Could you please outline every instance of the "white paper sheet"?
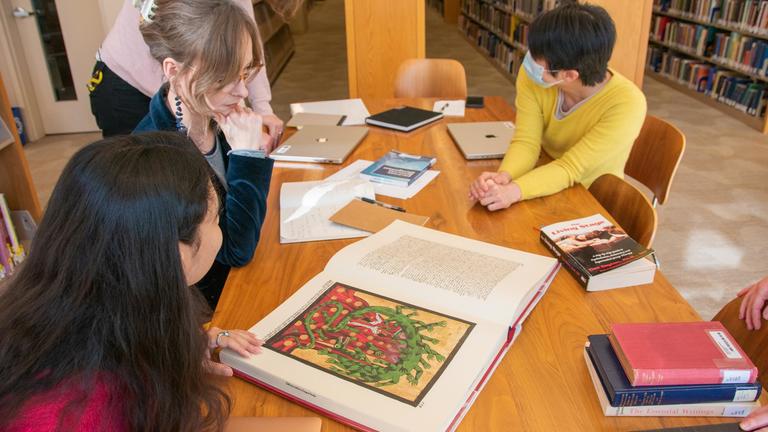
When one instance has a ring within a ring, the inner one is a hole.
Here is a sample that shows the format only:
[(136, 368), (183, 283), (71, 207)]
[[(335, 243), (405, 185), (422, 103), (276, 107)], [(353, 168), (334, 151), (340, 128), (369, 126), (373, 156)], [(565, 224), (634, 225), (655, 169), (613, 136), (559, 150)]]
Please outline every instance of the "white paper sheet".
[(341, 126), (360, 125), (364, 125), (366, 118), (370, 116), (369, 112), (361, 99), (344, 99), (338, 100), (311, 102), (292, 103), (290, 106), (291, 116), (303, 112), (308, 113), (323, 114), (347, 115)]
[[(370, 182), (374, 187), (376, 194), (402, 199), (407, 199), (413, 197), (434, 179), (441, 172), (436, 170), (429, 170), (413, 183), (407, 187), (403, 187), (378, 183), (374, 182)], [(344, 179), (361, 178), (360, 173), (373, 162), (367, 160), (359, 159), (341, 170), (326, 178), (325, 181), (336, 181)]]
[(434, 103), (433, 111), (443, 113), (444, 116), (449, 116), (464, 117), (465, 113), (465, 100), (439, 100)]
[(371, 184), (361, 179), (344, 179), (337, 181), (317, 181), (284, 183), (281, 188), (280, 201), (280, 243), (288, 243), (321, 240), (362, 237), (370, 235), (371, 233), (331, 222), (329, 218), (356, 197), (365, 197), (373, 199), (375, 195)]

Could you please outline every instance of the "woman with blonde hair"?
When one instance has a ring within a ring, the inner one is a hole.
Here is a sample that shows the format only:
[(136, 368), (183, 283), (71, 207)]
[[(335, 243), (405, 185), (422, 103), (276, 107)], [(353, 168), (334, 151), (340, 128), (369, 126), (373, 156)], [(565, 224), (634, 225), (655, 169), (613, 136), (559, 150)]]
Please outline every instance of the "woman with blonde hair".
[(152, 98), (149, 112), (133, 132), (164, 130), (187, 134), (202, 153), (216, 174), (215, 185), (222, 196), (223, 203), (220, 224), (223, 234), (223, 243), (212, 268), (198, 285), (211, 306), (215, 308), (231, 266), (244, 266), (250, 261), (256, 248), (265, 214), (273, 163), (266, 155), (270, 152), (273, 142), (270, 136), (262, 132), (262, 117), (242, 104), (249, 94), (248, 85), (262, 70), (264, 58), (257, 28), (243, 8), (231, 0), (156, 0), (147, 2), (142, 9), (144, 20), (140, 29), (152, 56), (160, 63), (167, 81)]
[[(149, 9), (154, 2), (137, 0), (125, 0), (113, 25), (96, 54), (97, 59), (89, 84), (91, 108), (97, 122), (105, 137), (130, 133), (148, 112), (150, 99), (163, 83), (165, 78), (160, 64), (151, 54), (140, 33), (139, 26), (144, 19), (139, 12), (143, 4)], [(262, 116), (264, 125), (268, 127), (270, 135), (275, 139), (283, 132), (283, 122), (274, 114), (270, 105), (271, 91), (265, 68), (262, 68), (254, 79), (247, 85), (249, 93), (248, 101), (252, 109)], [(302, 0), (269, 0), (268, 2), (277, 13), (287, 17), (295, 11)], [(254, 14), (252, 0), (232, 0), (237, 4), (254, 20)]]

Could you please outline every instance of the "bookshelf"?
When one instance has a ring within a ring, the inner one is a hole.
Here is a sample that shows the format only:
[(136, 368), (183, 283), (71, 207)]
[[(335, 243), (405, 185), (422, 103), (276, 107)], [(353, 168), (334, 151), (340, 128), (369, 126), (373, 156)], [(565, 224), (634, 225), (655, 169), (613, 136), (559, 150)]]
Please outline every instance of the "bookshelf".
[(10, 145), (0, 149), (0, 192), (4, 193), (11, 210), (28, 210), (38, 223), (42, 216), (42, 210), (36, 190), (33, 183), (27, 161), (16, 129), (11, 110), (11, 106), (3, 83), (2, 76), (0, 76), (0, 115), (15, 136), (15, 141)]
[(703, 102), (763, 133), (768, 133), (768, 121), (765, 112), (768, 101), (768, 0), (654, 0), (648, 41), (649, 46), (646, 70), (650, 77)]
[(294, 53), (294, 42), (289, 26), (279, 14), (275, 13), (266, 1), (262, 0), (253, 0), (254, 13), (255, 19), (263, 42), (268, 78), (270, 84), (274, 84), (277, 78)]
[[(459, 28), (467, 40), (507, 78), (514, 83), (524, 55), (527, 49), (527, 35), (530, 24), (538, 15), (553, 8), (558, 4), (558, 0), (463, 0), (461, 6), (461, 15), (459, 19)], [(588, 3), (599, 5), (605, 8), (615, 21), (617, 30), (617, 39), (610, 65), (641, 87), (644, 76), (647, 42), (645, 35), (650, 25), (651, 0), (639, 0), (631, 2), (617, 2), (610, 0), (592, 0)]]

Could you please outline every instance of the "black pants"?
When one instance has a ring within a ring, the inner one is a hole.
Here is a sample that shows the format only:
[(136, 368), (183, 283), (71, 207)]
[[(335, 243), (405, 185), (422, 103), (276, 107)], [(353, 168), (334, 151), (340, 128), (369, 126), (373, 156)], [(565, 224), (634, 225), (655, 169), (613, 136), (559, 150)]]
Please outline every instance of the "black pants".
[(104, 137), (130, 134), (133, 130), (149, 111), (150, 98), (126, 82), (107, 67), (103, 62), (97, 61), (94, 67), (92, 78), (89, 83), (91, 110)]

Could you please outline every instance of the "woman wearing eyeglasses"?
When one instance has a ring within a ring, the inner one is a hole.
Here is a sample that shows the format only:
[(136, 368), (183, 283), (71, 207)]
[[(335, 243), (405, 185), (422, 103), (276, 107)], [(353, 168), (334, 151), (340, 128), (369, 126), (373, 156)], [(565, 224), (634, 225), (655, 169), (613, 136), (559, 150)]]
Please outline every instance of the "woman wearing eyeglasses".
[[(109, 33), (103, 42), (97, 54), (97, 60), (89, 84), (91, 108), (97, 122), (105, 137), (130, 133), (147, 113), (151, 97), (165, 81), (161, 64), (152, 56), (139, 31), (139, 25), (144, 20), (139, 13), (142, 5), (150, 6), (154, 3), (164, 3), (145, 0), (124, 0), (123, 5)], [(247, 99), (252, 109), (262, 116), (263, 122), (272, 137), (277, 138), (283, 131), (283, 122), (274, 114), (270, 105), (271, 92), (265, 68), (262, 68), (253, 80), (247, 84), (249, 95)], [(285, 18), (291, 15), (297, 7), (300, 0), (269, 0), (269, 4)], [(253, 19), (254, 15), (252, 0), (231, 0), (238, 5)]]
[(262, 117), (242, 104), (249, 94), (248, 85), (261, 70), (264, 58), (258, 32), (253, 21), (239, 5), (230, 0), (154, 0), (152, 6), (141, 9), (145, 17), (140, 29), (153, 57), (160, 63), (167, 82), (151, 99), (149, 112), (134, 131), (176, 131), (188, 135), (204, 156), (216, 175), (216, 188), (222, 196), (223, 203), (220, 224), (224, 240), (212, 268), (197, 286), (214, 309), (231, 267), (243, 266), (250, 261), (256, 248), (265, 214), (273, 162), (265, 156), (270, 152), (274, 142), (270, 136), (262, 131)]
[[(528, 41), (529, 50), (518, 73), (516, 83), (516, 100), (517, 122), (515, 134), (498, 172), (485, 172), (470, 185), (469, 197), (492, 211), (506, 208), (518, 201), (554, 194), (579, 182), (587, 187), (601, 175), (609, 173), (622, 177), (627, 158), (644, 122), (646, 111), (645, 97), (635, 84), (608, 66), (616, 38), (615, 25), (606, 11), (598, 6), (574, 3), (563, 5), (539, 16), (530, 26)], [(552, 158), (551, 162), (536, 166), (542, 151)]]

